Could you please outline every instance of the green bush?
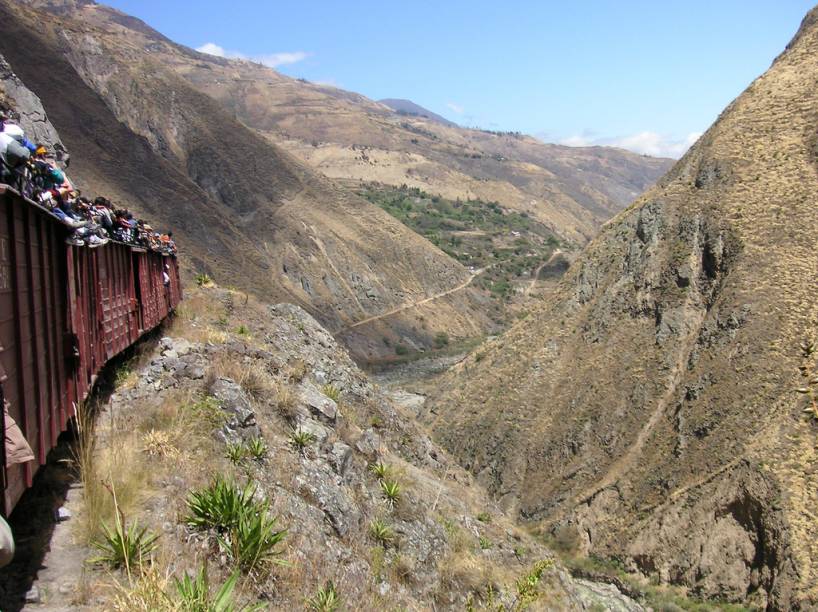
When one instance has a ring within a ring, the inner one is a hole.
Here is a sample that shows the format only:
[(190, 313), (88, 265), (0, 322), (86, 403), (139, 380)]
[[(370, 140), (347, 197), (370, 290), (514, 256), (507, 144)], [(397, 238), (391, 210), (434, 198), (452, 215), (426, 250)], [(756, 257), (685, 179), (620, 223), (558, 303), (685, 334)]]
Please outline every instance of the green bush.
[(438, 332), (434, 338), (434, 344), (436, 348), (441, 349), (449, 344), (449, 339), (448, 335), (444, 332)]
[(242, 516), (257, 513), (264, 509), (254, 498), (257, 489), (250, 483), (242, 488), (218, 475), (207, 488), (193, 491), (188, 495), (187, 504), (189, 512), (185, 520), (188, 525), (196, 529), (213, 529), (223, 532), (237, 526)]
[(316, 439), (312, 433), (304, 431), (299, 428), (293, 431), (290, 435), (290, 442), (296, 450), (303, 454), (307, 446), (313, 443)]
[(394, 532), (388, 524), (381, 519), (375, 519), (370, 523), (369, 532), (373, 540), (385, 547), (392, 543), (395, 536)]
[(258, 512), (246, 513), (239, 517), (237, 524), (223, 535), (219, 537), (219, 543), (222, 549), (239, 568), (247, 572), (266, 567), (270, 563), (284, 563), (276, 557), (282, 552), (276, 547), (287, 535), (287, 529), (276, 530), (277, 519), (268, 515), (266, 501)]
[(218, 475), (209, 487), (190, 493), (187, 502), (189, 513), (186, 519), (187, 524), (197, 529), (213, 529), (219, 534), (218, 541), (221, 548), (238, 567), (247, 572), (263, 568), (270, 562), (279, 562), (275, 559), (280, 553), (276, 546), (286, 537), (287, 529), (276, 530), (276, 517), (271, 517), (269, 513), (270, 507), (269, 501), (265, 499), (255, 499), (256, 489), (250, 482), (242, 488)]
[(323, 386), (322, 391), (323, 394), (330, 399), (336, 402), (340, 399), (340, 390), (332, 384), (327, 384)]
[(178, 605), (177, 609), (181, 612), (254, 612), (266, 609), (264, 605), (258, 604), (236, 608), (233, 595), (238, 579), (239, 573), (235, 572), (212, 595), (206, 563), (193, 579), (186, 573), (181, 580), (174, 578), (175, 585), (178, 597)]
[(395, 353), (400, 356), (404, 356), (408, 354), (409, 350), (405, 345), (401, 344), (397, 344), (395, 347)]
[(324, 587), (318, 589), (314, 596), (307, 600), (307, 606), (310, 611), (315, 612), (335, 612), (341, 607), (341, 599), (332, 581), (327, 581)]
[(394, 506), (400, 500), (401, 494), (401, 488), (398, 482), (386, 480), (380, 482), (382, 493), (387, 502), (390, 506)]
[(113, 569), (124, 568), (130, 574), (131, 570), (138, 569), (149, 557), (156, 548), (156, 542), (159, 536), (148, 531), (146, 527), (140, 528), (136, 522), (125, 528), (123, 519), (117, 513), (115, 526), (113, 530), (103, 523), (102, 528), (103, 533), (102, 539), (93, 541), (92, 546), (99, 551), (99, 555), (91, 559), (92, 563), (104, 564)]

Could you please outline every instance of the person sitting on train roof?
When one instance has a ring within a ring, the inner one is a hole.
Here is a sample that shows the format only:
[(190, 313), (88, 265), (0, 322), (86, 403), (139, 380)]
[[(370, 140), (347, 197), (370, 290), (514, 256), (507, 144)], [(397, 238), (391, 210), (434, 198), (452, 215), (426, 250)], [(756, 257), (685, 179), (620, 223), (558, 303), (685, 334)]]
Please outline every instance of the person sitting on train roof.
[(37, 147), (29, 140), (25, 136), (23, 128), (16, 124), (4, 121), (3, 126), (2, 133), (11, 137), (29, 150), (30, 154), (34, 153)]

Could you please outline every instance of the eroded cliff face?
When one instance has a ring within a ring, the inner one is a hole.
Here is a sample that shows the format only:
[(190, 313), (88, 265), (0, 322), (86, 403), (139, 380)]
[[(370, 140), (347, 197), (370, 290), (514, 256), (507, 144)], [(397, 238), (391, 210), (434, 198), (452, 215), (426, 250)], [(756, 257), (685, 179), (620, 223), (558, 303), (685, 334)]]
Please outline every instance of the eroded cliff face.
[(541, 521), (548, 530), (573, 533), (580, 551), (616, 557), (633, 569), (683, 584), (704, 595), (786, 609), (815, 606), (818, 522), (812, 513), (817, 499), (816, 427), (802, 418), (796, 388), (804, 358), (799, 346), (803, 337), (815, 335), (818, 312), (813, 289), (818, 270), (814, 236), (818, 233), (816, 158), (818, 35), (812, 12), (788, 50), (723, 113), (717, 122), (661, 182), (605, 228), (568, 273), (556, 295), (537, 312), (467, 360), (442, 383), (429, 416), (440, 440), (506, 504), (529, 521)]
[(33, 142), (44, 144), (49, 150), (55, 153), (61, 163), (67, 160), (67, 152), (59, 137), (57, 131), (51, 123), (39, 98), (29, 89), (25, 85), (13, 71), (6, 59), (0, 53), (0, 95), (4, 103), (15, 111), (19, 116), (18, 120), (20, 125), (25, 131), (28, 138)]

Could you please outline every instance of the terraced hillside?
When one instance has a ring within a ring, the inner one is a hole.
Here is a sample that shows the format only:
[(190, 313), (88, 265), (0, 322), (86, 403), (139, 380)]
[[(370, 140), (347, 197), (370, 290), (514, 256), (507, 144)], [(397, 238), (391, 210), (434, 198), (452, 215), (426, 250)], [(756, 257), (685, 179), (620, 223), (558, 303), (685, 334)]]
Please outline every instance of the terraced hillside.
[(813, 10), (771, 68), (747, 88), (678, 164), (657, 185), (606, 226), (570, 269), (555, 296), (529, 317), (470, 357), (442, 382), (429, 417), (437, 435), (502, 503), (580, 552), (612, 558), (659, 581), (685, 584), (697, 593), (775, 610), (814, 609), (818, 604), (818, 444), (818, 424), (811, 417), (809, 400), (794, 390), (815, 384), (815, 352), (810, 347), (818, 332), (816, 236), (818, 232), (818, 10)]

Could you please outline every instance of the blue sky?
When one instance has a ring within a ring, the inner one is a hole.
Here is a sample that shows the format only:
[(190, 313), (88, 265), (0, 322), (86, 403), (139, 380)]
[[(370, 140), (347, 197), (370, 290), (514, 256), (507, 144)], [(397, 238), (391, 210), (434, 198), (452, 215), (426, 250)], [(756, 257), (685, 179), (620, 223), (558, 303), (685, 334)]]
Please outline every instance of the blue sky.
[(200, 0), (196, 3), (167, 0), (108, 0), (108, 4), (140, 18), (175, 41), (191, 47), (262, 60), (286, 74), (335, 85), (374, 98), (407, 98), (465, 126), (527, 132), (548, 141), (572, 144), (618, 144), (644, 153), (677, 156), (784, 48), (812, 3), (799, 0), (577, 1), (442, 0), (402, 3), (386, 0), (336, 0), (291, 2), (238, 0)]

